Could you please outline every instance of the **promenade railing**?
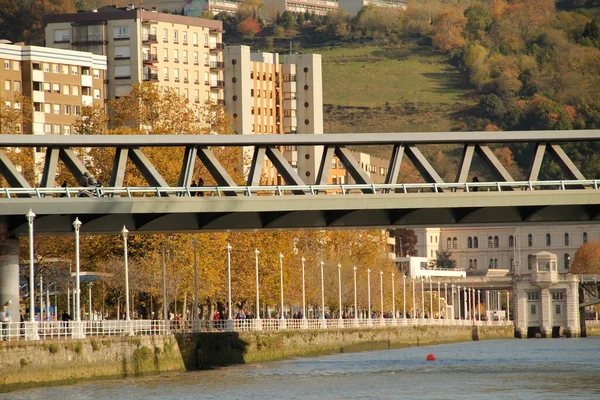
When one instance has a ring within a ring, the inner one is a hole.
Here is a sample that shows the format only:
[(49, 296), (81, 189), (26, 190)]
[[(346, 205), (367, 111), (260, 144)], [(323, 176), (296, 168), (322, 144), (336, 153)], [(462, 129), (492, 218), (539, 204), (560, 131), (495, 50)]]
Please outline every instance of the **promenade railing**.
[(457, 319), (388, 318), (376, 318), (372, 319), (261, 319), (207, 320), (129, 320), (109, 320), (85, 321), (19, 322), (3, 323), (2, 328), (2, 339), (11, 341), (61, 339), (74, 339), (92, 336), (99, 336), (106, 337), (113, 336), (158, 335), (201, 332), (216, 332), (231, 331), (235, 332), (254, 331), (303, 330), (369, 329), (373, 329), (386, 327), (429, 326), (469, 326), (473, 325), (486, 326), (513, 326), (513, 321), (476, 321)]

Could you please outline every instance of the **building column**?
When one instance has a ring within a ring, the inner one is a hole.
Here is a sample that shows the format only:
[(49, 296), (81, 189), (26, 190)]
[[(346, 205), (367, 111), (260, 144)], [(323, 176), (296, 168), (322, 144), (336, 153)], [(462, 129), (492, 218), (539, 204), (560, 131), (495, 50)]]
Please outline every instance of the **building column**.
[(540, 332), (542, 338), (552, 338), (552, 299), (548, 288), (542, 288), (540, 291), (540, 299), (539, 306), (540, 304), (541, 322)]
[(13, 322), (20, 322), (20, 306), (19, 302), (20, 298), (19, 291), (20, 287), (19, 282), (19, 240), (15, 238), (8, 238), (0, 247), (0, 307), (10, 302), (7, 309), (11, 312)]
[[(567, 338), (580, 337), (581, 335), (580, 321), (579, 296), (579, 285), (578, 278), (574, 275), (568, 273), (566, 280), (567, 284), (568, 284), (566, 292), (567, 299), (566, 300), (566, 319), (565, 334)], [(585, 320), (583, 320), (584, 324)]]
[(528, 327), (527, 322), (527, 293), (524, 288), (524, 285), (520, 284), (519, 282), (513, 281), (513, 304), (514, 324), (515, 328), (514, 333), (515, 338), (527, 338)]

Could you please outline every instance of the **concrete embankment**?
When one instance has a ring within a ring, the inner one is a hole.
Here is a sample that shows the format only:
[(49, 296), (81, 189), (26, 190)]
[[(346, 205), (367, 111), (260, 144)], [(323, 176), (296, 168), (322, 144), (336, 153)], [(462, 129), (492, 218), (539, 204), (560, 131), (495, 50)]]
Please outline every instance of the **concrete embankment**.
[[(389, 349), (473, 340), (471, 327), (449, 327), (411, 326), (411, 327), (335, 330), (328, 331), (226, 332), (156, 336), (93, 338), (71, 340), (0, 342), (0, 392), (35, 386), (44, 386), (85, 380), (131, 376), (167, 371), (193, 370), (231, 364), (265, 362), (293, 357), (312, 356), (336, 353)], [(513, 338), (513, 327), (487, 327), (479, 329), (479, 339)]]

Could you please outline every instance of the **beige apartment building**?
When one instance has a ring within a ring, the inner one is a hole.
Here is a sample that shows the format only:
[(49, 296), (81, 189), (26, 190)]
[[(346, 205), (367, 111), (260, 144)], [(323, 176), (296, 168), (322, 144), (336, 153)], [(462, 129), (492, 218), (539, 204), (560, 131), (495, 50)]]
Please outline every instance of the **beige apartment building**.
[(107, 56), (107, 98), (119, 97), (128, 93), (133, 83), (145, 81), (158, 83), (162, 86), (172, 88), (179, 94), (199, 103), (209, 100), (223, 102), (224, 81), (223, 74), (224, 67), (222, 55), (224, 48), (222, 41), (222, 23), (218, 21), (168, 14), (135, 8), (132, 5), (122, 8), (112, 6), (73, 14), (54, 14), (46, 17), (46, 46), (56, 48), (81, 50)]
[(20, 93), (31, 100), (33, 107), (31, 119), (22, 129), (27, 134), (47, 134), (68, 135), (73, 132), (72, 125), (80, 115), (82, 105), (103, 104), (106, 97), (105, 88), (106, 57), (86, 52), (50, 49), (44, 47), (7, 44), (0, 44), (0, 97), (13, 107), (21, 107), (15, 100)]

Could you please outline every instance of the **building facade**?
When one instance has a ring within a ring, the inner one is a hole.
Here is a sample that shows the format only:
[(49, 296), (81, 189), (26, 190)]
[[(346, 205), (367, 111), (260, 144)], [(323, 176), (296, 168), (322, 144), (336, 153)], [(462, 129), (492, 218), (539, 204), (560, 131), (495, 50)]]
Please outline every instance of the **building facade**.
[(23, 128), (23, 133), (34, 134), (59, 134), (70, 135), (73, 131), (72, 126), (81, 113), (81, 106), (96, 104), (103, 104), (106, 97), (105, 83), (106, 57), (88, 52), (50, 49), (44, 47), (7, 44), (0, 44), (0, 61), (1, 75), (0, 97), (13, 107), (21, 107), (15, 100), (21, 95), (31, 100), (33, 107), (32, 114)]
[(429, 262), (433, 262), (436, 258), (436, 251), (446, 250), (452, 252), (452, 258), (457, 262), (457, 268), (463, 268), (469, 271), (477, 271), (484, 272), (490, 270), (501, 269), (520, 274), (526, 274), (531, 272), (533, 268), (532, 261), (536, 253), (545, 251), (558, 255), (558, 273), (565, 273), (570, 271), (570, 267), (578, 248), (588, 241), (600, 239), (600, 226), (591, 224), (580, 225), (538, 225), (514, 227), (428, 228), (414, 228), (418, 238), (415, 255), (429, 258)]
[(126, 95), (133, 83), (146, 81), (158, 83), (162, 86), (174, 89), (176, 93), (199, 103), (210, 100), (222, 102), (224, 85), (222, 53), (224, 49), (222, 41), (222, 22), (137, 9), (130, 5), (125, 8), (110, 7), (73, 14), (54, 14), (46, 17), (46, 45), (53, 48), (83, 50), (107, 57), (107, 98), (114, 98)]

